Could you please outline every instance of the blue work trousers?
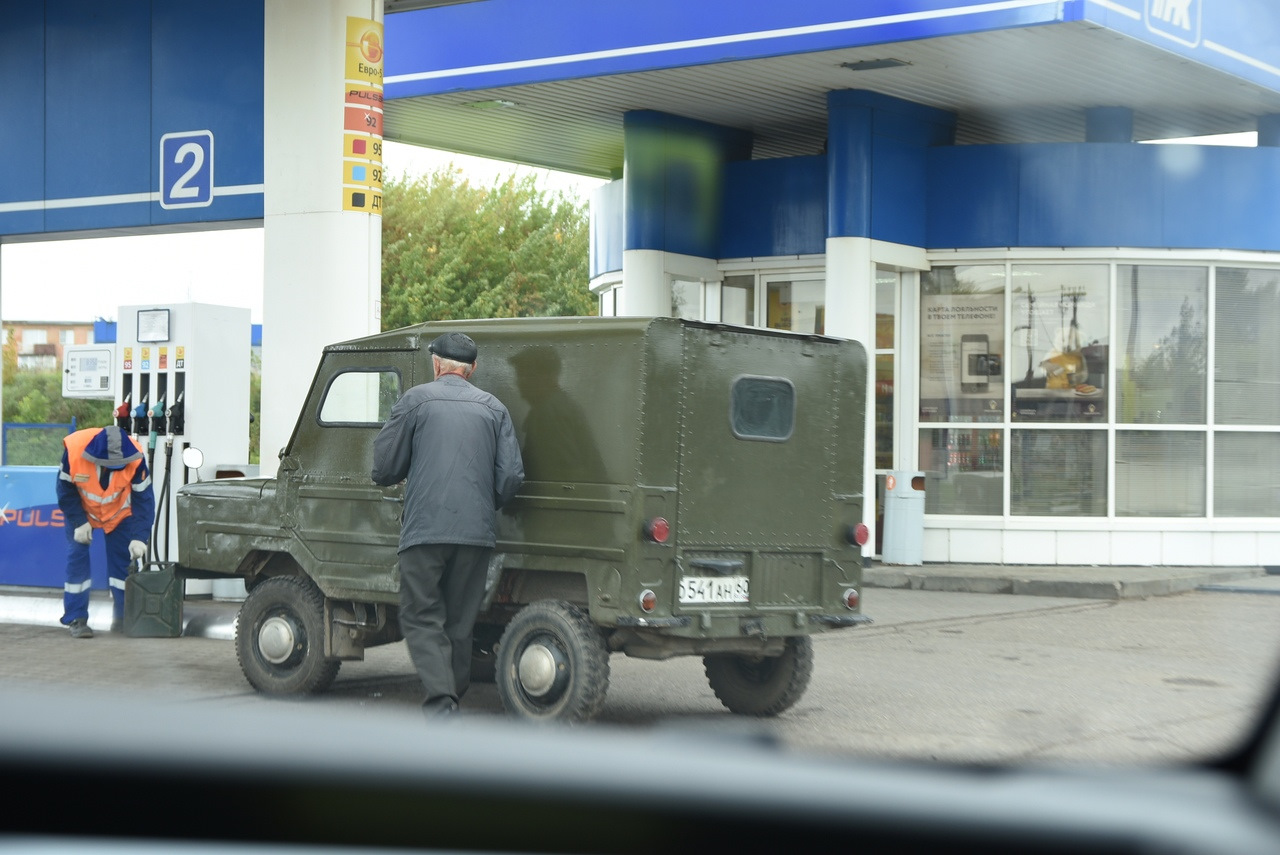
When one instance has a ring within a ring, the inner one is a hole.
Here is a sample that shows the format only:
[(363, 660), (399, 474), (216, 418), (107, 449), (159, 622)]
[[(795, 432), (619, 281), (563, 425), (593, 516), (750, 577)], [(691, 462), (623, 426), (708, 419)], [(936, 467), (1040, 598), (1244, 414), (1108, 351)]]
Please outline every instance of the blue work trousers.
[[(74, 527), (68, 524), (64, 529), (68, 544), (66, 578), (64, 586), (64, 614), (61, 619), (62, 624), (66, 625), (77, 619), (88, 619), (91, 583), (90, 572), (90, 546), (74, 541)], [(113, 622), (122, 621), (124, 615), (125, 583), (130, 567), (129, 547), (130, 537), (123, 529), (117, 527), (115, 531), (101, 535), (99, 529), (92, 529), (93, 536), (105, 536), (109, 584), (113, 599)]]

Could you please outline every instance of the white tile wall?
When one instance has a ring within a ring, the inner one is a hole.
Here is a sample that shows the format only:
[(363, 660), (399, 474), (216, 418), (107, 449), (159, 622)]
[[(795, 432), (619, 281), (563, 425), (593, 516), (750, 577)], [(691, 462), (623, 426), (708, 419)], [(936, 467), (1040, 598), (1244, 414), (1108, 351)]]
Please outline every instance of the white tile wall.
[(1066, 565), (1107, 565), (1112, 564), (1110, 532), (1068, 531), (1056, 531), (1057, 558), (1055, 563)]
[(1056, 562), (1056, 547), (1053, 533), (1044, 531), (1003, 531), (1003, 552), (1005, 564), (1049, 565)]
[(1162, 532), (1162, 557), (1161, 564), (1165, 566), (1212, 566), (1212, 532)]

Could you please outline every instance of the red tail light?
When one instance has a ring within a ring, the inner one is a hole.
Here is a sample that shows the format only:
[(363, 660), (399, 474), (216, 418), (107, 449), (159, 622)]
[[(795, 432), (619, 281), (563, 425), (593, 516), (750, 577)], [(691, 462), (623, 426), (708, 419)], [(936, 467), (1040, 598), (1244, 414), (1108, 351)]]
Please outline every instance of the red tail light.
[(851, 610), (857, 610), (860, 603), (860, 593), (855, 589), (850, 588), (844, 591), (843, 600), (846, 607)]
[(661, 517), (655, 517), (644, 524), (644, 534), (647, 539), (655, 543), (661, 544), (666, 543), (669, 538), (670, 532), (670, 526), (667, 520)]
[(867, 526), (861, 522), (855, 525), (847, 527), (845, 533), (846, 540), (851, 544), (862, 546), (868, 542), (869, 538), (869, 530)]

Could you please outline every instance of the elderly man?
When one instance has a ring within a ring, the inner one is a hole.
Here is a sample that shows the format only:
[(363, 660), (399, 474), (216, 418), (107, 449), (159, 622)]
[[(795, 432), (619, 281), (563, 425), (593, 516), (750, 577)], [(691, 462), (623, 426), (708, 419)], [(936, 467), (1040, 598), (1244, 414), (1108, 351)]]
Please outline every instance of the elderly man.
[(401, 629), (425, 690), (424, 712), (430, 717), (456, 713), (458, 702), (469, 686), (473, 629), (484, 593), (488, 565), (495, 543), (496, 510), (512, 499), (524, 480), (523, 462), (507, 408), (495, 397), (468, 382), (477, 365), (477, 346), (469, 336), (456, 332), (441, 335), (429, 344), (435, 380), (408, 390), (395, 405), (375, 441), (372, 480), (384, 486), (406, 481), (399, 551)]
[(145, 557), (155, 512), (151, 478), (143, 453), (126, 432), (114, 425), (104, 428), (90, 428), (74, 432), (64, 439), (64, 448), (57, 486), (57, 497), (68, 539), (68, 551), (62, 623), (68, 627), (72, 638), (92, 638), (93, 632), (88, 623), (90, 579), (90, 546), (95, 528), (104, 531), (110, 589), (114, 600), (112, 631), (120, 631), (123, 626), (125, 582), (131, 563)]

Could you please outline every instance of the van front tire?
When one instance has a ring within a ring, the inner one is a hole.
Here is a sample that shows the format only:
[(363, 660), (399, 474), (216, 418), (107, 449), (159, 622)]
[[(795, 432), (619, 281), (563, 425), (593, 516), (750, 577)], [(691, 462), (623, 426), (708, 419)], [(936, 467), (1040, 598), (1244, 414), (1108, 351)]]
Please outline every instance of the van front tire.
[(235, 641), (237, 657), (246, 679), (256, 690), (269, 695), (291, 695), (316, 693), (327, 689), (336, 677), (341, 661), (324, 657), (324, 596), (314, 584), (304, 577), (280, 576), (266, 579), (251, 590), (239, 612)]

